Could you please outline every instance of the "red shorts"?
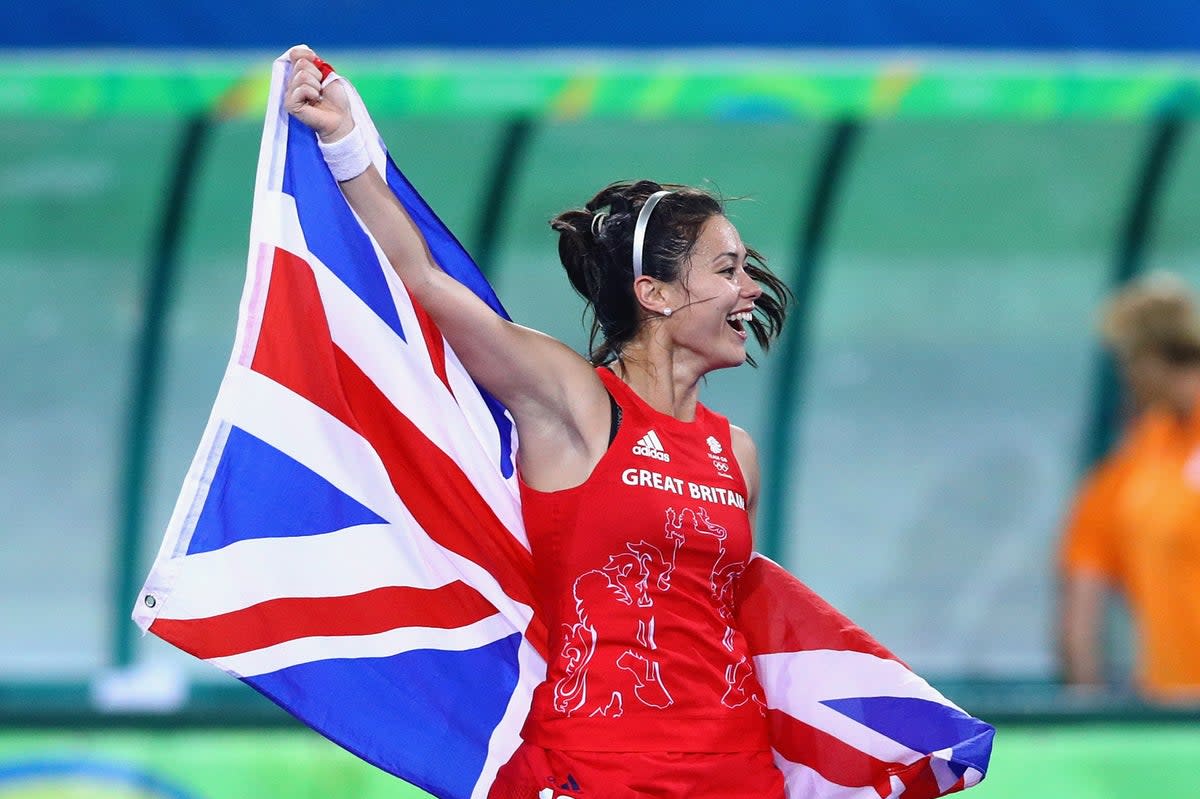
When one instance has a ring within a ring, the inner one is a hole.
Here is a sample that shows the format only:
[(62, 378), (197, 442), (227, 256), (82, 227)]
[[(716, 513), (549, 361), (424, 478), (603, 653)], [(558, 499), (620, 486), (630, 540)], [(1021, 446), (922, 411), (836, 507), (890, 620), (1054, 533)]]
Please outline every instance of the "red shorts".
[(649, 797), (662, 799), (785, 799), (783, 776), (774, 763), (771, 753), (766, 751), (719, 753), (642, 752), (625, 753), (547, 750), (525, 742), (499, 771), (487, 799), (643, 799)]

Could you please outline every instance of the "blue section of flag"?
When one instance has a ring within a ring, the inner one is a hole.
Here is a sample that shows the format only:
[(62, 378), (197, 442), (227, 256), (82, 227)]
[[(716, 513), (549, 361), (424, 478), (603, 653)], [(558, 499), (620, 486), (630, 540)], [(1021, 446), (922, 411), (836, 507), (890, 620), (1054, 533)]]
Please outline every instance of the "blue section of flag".
[(403, 339), (405, 335), (383, 271), (369, 237), (358, 223), (326, 165), (318, 147), (315, 133), (289, 114), (288, 118), (287, 155), (282, 185), (283, 191), (295, 199), (297, 211), (308, 249)]
[(433, 211), (395, 164), (389, 154), (386, 172), (386, 182), (406, 209), (410, 217), (420, 229), (431, 253), (444, 271), (469, 288), (503, 318), (511, 319), (493, 290), (463, 246)]
[(499, 440), (499, 465), (502, 475), (507, 479), (514, 475), (513, 432), (513, 426), (503, 405), (489, 393), (477, 385), (479, 392), (496, 424)]
[(244, 678), (246, 682), (355, 754), (439, 797), (469, 799), (486, 760), (489, 739), (503, 715), (518, 678), (517, 654), (521, 636), (517, 633), (476, 649), (464, 651), (415, 650), (384, 658), (338, 659), (312, 662), (253, 677)]
[[(511, 319), (496, 294), (467, 251), (431, 208), (397, 167), (389, 155), (387, 162), (386, 181), (421, 232), (432, 254), (442, 269), (470, 289), (504, 319)], [(511, 478), (514, 472), (513, 427), (503, 405), (489, 393), (476, 385), (496, 425), (498, 437), (498, 464), (504, 477)]]
[(989, 765), (995, 731), (993, 727), (973, 717), (975, 735), (953, 746), (954, 756), (951, 766), (960, 778), (965, 772), (967, 765), (981, 772), (985, 773)]
[[(994, 730), (991, 726), (952, 707), (923, 699), (907, 697), (875, 696), (869, 697), (824, 700), (823, 704), (913, 750), (928, 754), (952, 747), (955, 761), (967, 764), (982, 772), (987, 770)], [(956, 770), (959, 777), (962, 771)]]
[(380, 524), (386, 521), (309, 468), (235, 425), (230, 431), (201, 513), (189, 544), (187, 554), (217, 550), (239, 539), (315, 535), (363, 524)]

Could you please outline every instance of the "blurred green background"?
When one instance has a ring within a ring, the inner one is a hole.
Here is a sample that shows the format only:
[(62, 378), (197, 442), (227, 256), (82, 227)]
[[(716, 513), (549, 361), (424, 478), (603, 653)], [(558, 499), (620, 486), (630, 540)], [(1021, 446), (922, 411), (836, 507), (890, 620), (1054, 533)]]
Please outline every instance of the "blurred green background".
[[(0, 734), (0, 798), (9, 799), (257, 799), (266, 796), (312, 799), (351, 797), (358, 799), (413, 799), (429, 796), (366, 764), (308, 730), (202, 731), (175, 732), (167, 736), (141, 731), (118, 730), (88, 733)], [(1184, 765), (1197, 761), (1196, 733), (1178, 725), (1121, 727), (1089, 725), (1065, 728), (1020, 726), (1000, 729), (987, 779), (967, 794), (982, 799), (1003, 799), (1007, 797), (1121, 799), (1133, 796), (1188, 797), (1200, 794), (1200, 776)]]

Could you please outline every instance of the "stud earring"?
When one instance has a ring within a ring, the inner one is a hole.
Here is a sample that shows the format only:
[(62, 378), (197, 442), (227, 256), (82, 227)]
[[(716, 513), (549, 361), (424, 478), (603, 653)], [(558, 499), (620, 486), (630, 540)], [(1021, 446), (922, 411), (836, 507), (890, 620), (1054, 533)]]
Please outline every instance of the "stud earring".
[(663, 315), (668, 317), (672, 314), (672, 309), (668, 307), (666, 307), (663, 311)]

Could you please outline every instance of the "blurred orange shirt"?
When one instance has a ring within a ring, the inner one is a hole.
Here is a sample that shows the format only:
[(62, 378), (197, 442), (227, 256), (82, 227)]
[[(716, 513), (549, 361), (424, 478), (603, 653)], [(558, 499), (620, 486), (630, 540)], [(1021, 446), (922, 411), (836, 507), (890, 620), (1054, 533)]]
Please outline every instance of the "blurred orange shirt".
[(1165, 412), (1148, 411), (1133, 423), (1124, 442), (1091, 473), (1078, 494), (1062, 543), (1061, 566), (1066, 574), (1089, 572), (1101, 576), (1127, 597), (1139, 638), (1138, 679), (1145, 694), (1157, 698), (1200, 697), (1200, 405), (1186, 421)]

